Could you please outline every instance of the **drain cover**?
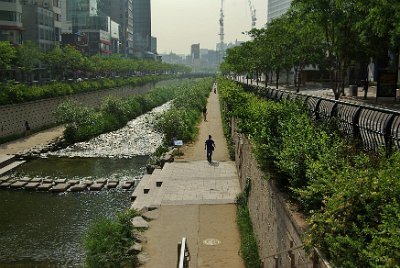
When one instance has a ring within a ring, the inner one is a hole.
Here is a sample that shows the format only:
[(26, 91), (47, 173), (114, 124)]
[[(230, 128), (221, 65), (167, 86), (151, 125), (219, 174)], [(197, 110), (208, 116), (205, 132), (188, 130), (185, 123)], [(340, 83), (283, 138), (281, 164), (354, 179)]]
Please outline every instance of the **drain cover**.
[(221, 244), (221, 243), (222, 242), (217, 239), (211, 238), (207, 238), (209, 239), (205, 239), (203, 242), (203, 244), (207, 245), (208, 246), (213, 246)]

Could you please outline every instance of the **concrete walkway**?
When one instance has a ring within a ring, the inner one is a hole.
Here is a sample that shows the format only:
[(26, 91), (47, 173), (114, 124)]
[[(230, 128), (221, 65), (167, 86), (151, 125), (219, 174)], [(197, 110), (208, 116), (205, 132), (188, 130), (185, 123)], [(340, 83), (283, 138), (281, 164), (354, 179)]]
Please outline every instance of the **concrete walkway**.
[(26, 137), (22, 138), (6, 143), (0, 145), (0, 155), (13, 154), (11, 155), (18, 154), (22, 154), (26, 151), (30, 150), (36, 147), (46, 145), (50, 143), (63, 135), (64, 127), (62, 126), (59, 126), (52, 128), (35, 133)]
[[(191, 258), (189, 266), (193, 268), (200, 267), (225, 267), (240, 268), (245, 266), (239, 254), (240, 248), (240, 238), (236, 222), (236, 206), (233, 204), (237, 195), (240, 191), (239, 183), (234, 162), (230, 161), (225, 140), (223, 133), (218, 94), (211, 93), (207, 105), (208, 111), (207, 122), (202, 122), (199, 127), (199, 138), (195, 143), (184, 146), (181, 150), (184, 154), (173, 163), (168, 163), (155, 176), (163, 183), (158, 194), (160, 205), (156, 212), (157, 218), (150, 222), (150, 227), (145, 233), (148, 242), (144, 245), (144, 250), (148, 257), (148, 261), (142, 266), (151, 268), (177, 267), (177, 245), (183, 237), (187, 237)], [(206, 159), (206, 152), (203, 146), (209, 134), (213, 136), (216, 146), (213, 157), (213, 163), (209, 164)]]

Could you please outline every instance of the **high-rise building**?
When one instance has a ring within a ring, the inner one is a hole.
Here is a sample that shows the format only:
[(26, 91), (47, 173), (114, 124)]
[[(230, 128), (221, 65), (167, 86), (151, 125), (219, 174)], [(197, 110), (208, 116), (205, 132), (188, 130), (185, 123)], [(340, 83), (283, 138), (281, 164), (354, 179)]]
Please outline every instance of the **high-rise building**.
[(13, 44), (22, 44), (22, 33), (23, 29), (22, 18), (22, 7), (21, 3), (17, 0), (18, 1), (8, 1), (0, 0), (0, 41), (8, 41)]
[(120, 28), (119, 32), (120, 42), (120, 52), (126, 56), (133, 56), (133, 0), (103, 0), (98, 2), (98, 9), (100, 13), (110, 16), (112, 20), (119, 24)]
[(120, 31), (119, 24), (111, 19), (109, 15), (111, 11), (111, 1), (107, 0), (68, 0), (65, 5), (66, 11), (66, 24), (70, 25), (71, 31), (63, 35), (63, 43), (74, 45), (79, 50), (87, 55), (119, 53), (120, 49)]
[(23, 40), (24, 41), (30, 40), (39, 45), (40, 48), (44, 51), (51, 49), (56, 45), (59, 45), (61, 41), (61, 30), (62, 26), (61, 19), (61, 9), (59, 0), (55, 0), (51, 1), (47, 0), (21, 0), (22, 8), (22, 21), (24, 30), (22, 34)]
[(192, 59), (200, 59), (200, 45), (199, 43), (197, 44), (192, 44), (191, 47), (191, 53)]
[(285, 13), (290, 7), (292, 0), (268, 0), (267, 13), (267, 22), (271, 22), (274, 19), (279, 17)]
[(147, 55), (151, 54), (151, 7), (150, 0), (133, 0), (133, 39), (134, 55), (140, 58), (144, 58), (148, 57)]
[(157, 38), (153, 36), (151, 36), (151, 52), (155, 54), (157, 54)]

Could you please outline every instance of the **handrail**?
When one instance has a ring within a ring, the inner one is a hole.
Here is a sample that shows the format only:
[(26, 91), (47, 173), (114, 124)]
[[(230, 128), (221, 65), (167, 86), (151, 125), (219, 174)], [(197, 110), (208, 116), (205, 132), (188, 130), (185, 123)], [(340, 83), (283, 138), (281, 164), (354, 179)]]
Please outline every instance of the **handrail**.
[(178, 262), (177, 267), (180, 268), (187, 268), (189, 267), (190, 255), (189, 249), (188, 247), (187, 240), (184, 236), (181, 241), (181, 242), (178, 243)]
[[(387, 154), (391, 153), (392, 149), (400, 149), (400, 111), (358, 103), (354, 103), (346, 101), (306, 94), (299, 93), (280, 89), (273, 89), (269, 87), (249, 85), (238, 82), (243, 86), (245, 90), (260, 94), (262, 96), (277, 101), (280, 99), (275, 97), (278, 92), (284, 92), (288, 95), (290, 99), (300, 97), (307, 106), (313, 116), (317, 120), (329, 120), (333, 118), (337, 119), (339, 129), (345, 134), (354, 138), (360, 146), (362, 144), (365, 150), (379, 152), (383, 146)], [(268, 94), (262, 94), (263, 91)]]

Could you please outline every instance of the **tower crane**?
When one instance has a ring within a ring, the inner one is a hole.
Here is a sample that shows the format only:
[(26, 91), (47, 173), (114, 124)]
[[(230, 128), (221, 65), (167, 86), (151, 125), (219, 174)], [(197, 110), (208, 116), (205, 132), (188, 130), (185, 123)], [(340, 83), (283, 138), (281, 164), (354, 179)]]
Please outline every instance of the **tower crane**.
[(221, 0), (220, 19), (219, 17), (220, 30), (219, 34), (220, 38), (219, 49), (218, 49), (220, 52), (220, 62), (224, 55), (225, 46), (224, 41), (224, 13), (223, 6), (224, 0)]
[(253, 5), (251, 0), (248, 0), (249, 5), (251, 14), (251, 27), (254, 28), (256, 27), (256, 20), (257, 22), (256, 14), (256, 10)]

